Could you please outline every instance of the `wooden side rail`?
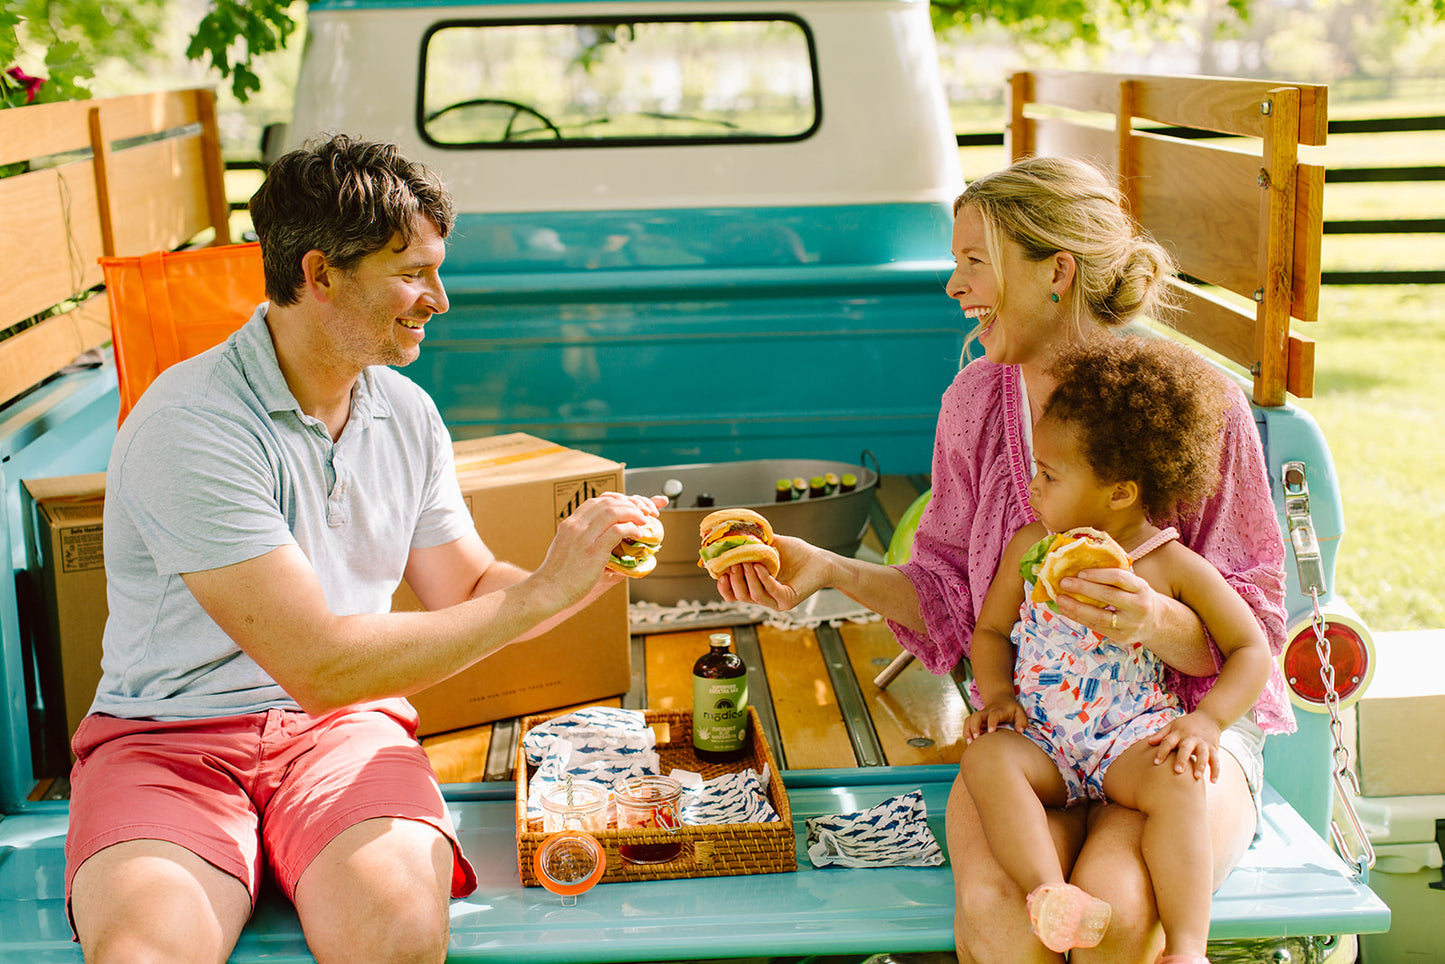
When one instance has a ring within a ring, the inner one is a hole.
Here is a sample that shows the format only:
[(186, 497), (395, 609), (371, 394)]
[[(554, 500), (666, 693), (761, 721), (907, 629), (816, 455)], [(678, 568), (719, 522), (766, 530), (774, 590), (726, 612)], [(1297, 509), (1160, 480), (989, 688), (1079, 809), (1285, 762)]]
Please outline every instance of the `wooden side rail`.
[(37, 105), (0, 112), (0, 169), (23, 163), (27, 169), (0, 179), (0, 211), (5, 212), (0, 237), (0, 257), (7, 283), (0, 287), (0, 333), (20, 329), (0, 344), (0, 405), (49, 377), (84, 351), (110, 341), (109, 306), (103, 292), (95, 293), (102, 280), (97, 258), (103, 255), (135, 255), (192, 244), (209, 232), (211, 244), (230, 242), (214, 94), (204, 88), (126, 97)]
[[(1327, 87), (1205, 77), (1176, 77), (1033, 70), (1011, 76), (1008, 150), (1013, 160), (1032, 154), (1086, 156), (1117, 177), (1134, 217), (1174, 254), (1184, 276), (1241, 297), (1245, 304), (1192, 284), (1179, 284), (1181, 310), (1174, 327), (1248, 371), (1254, 380), (1253, 399), (1259, 405), (1281, 405), (1288, 394), (1308, 398), (1313, 392), (1314, 342), (1291, 330), (1291, 320), (1318, 320), (1324, 167), (1299, 161), (1299, 147), (1323, 145), (1326, 135)], [(1141, 129), (1137, 121), (1223, 134), (1218, 142), (1160, 135)]]

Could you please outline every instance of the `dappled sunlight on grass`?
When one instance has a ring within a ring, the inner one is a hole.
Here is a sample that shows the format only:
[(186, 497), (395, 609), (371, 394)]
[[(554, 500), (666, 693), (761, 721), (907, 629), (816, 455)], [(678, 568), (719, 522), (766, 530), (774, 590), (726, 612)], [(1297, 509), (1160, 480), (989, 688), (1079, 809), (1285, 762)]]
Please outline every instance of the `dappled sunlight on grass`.
[(1344, 501), (1346, 528), (1339, 554), (1336, 587), (1375, 631), (1445, 627), (1445, 598), (1434, 583), (1445, 564), (1445, 503), (1439, 492), (1445, 474), (1445, 314), (1445, 286), (1362, 286), (1324, 288), (1320, 323), (1300, 329), (1317, 340), (1316, 397), (1298, 403), (1317, 419), (1332, 449)]

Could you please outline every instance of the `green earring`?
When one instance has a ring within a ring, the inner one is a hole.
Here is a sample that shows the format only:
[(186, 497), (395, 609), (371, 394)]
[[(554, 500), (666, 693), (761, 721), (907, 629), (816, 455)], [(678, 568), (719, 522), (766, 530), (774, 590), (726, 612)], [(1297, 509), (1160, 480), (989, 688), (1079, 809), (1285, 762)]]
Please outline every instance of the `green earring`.
[(1060, 296), (1058, 292), (1050, 292), (1050, 300), (1054, 303), (1058, 303), (1060, 300)]

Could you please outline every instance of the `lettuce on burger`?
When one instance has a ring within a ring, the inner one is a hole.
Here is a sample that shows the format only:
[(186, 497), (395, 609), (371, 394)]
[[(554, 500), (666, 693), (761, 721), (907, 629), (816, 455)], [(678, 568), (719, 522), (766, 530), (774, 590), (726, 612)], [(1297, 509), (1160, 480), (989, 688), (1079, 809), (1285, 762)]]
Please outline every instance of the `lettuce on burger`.
[(658, 565), (654, 554), (660, 550), (664, 535), (664, 530), (660, 519), (649, 515), (642, 527), (642, 533), (636, 538), (624, 539), (613, 549), (605, 568), (635, 579), (645, 576)]
[(771, 575), (776, 576), (780, 565), (779, 553), (773, 546), (774, 532), (766, 518), (752, 510), (739, 507), (718, 509), (702, 519), (699, 525), (700, 544), (698, 565), (716, 579), (731, 566), (752, 562), (762, 563)]
[[(1057, 588), (1063, 578), (1076, 575), (1085, 569), (1106, 568), (1131, 569), (1129, 556), (1109, 534), (1089, 527), (1078, 527), (1062, 533), (1048, 535), (1032, 546), (1020, 561), (1020, 572), (1022, 577), (1034, 585), (1029, 601), (1036, 603), (1047, 603), (1057, 611), (1055, 601), (1062, 592)], [(1078, 593), (1065, 593), (1073, 598), (1102, 607), (1104, 602)]]

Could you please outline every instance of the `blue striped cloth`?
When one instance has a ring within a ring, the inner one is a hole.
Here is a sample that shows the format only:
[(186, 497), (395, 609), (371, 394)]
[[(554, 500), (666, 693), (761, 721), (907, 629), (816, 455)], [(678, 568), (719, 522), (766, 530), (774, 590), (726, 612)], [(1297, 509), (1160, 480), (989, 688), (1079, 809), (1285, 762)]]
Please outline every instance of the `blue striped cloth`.
[(853, 813), (809, 818), (805, 821), (808, 856), (815, 868), (833, 865), (847, 867), (934, 866), (944, 863), (944, 855), (927, 823), (927, 811), (920, 790), (913, 790), (888, 799), (871, 808)]

